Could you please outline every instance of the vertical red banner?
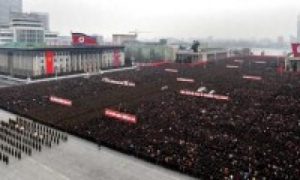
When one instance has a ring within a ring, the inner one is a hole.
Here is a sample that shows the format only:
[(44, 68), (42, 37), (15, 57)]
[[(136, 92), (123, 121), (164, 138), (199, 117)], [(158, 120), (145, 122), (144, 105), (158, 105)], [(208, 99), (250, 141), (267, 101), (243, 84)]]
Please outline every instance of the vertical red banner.
[(300, 43), (292, 43), (292, 50), (295, 58), (296, 57), (300, 57)]
[(45, 54), (45, 63), (46, 75), (54, 74), (54, 52), (52, 51), (46, 51)]
[(116, 67), (120, 67), (121, 65), (121, 55), (120, 50), (114, 50), (113, 59), (113, 66)]

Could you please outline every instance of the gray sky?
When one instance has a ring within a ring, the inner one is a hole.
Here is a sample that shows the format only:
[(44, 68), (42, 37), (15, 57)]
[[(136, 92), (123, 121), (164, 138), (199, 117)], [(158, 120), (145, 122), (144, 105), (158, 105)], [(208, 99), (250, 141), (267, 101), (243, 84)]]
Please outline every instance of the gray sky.
[(23, 0), (25, 12), (48, 12), (50, 15), (50, 21), (51, 29), (67, 36), (71, 31), (76, 32), (83, 32), (91, 34), (101, 34), (107, 37), (114, 33), (126, 33), (136, 29), (140, 31), (151, 32), (149, 33), (141, 34), (141, 37), (149, 38), (156, 37), (173, 37), (182, 38), (197, 37), (204, 38), (210, 36), (217, 38), (245, 38), (249, 39), (256, 38), (276, 38), (281, 35), (287, 38), (291, 35), (296, 35), (296, 26), (297, 16), (300, 12), (300, 0), (179, 0), (94, 0)]

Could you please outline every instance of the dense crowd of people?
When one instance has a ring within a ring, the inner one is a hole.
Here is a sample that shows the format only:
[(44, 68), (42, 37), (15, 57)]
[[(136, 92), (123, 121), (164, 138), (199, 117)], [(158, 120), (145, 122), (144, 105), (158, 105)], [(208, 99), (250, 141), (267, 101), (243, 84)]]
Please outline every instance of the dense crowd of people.
[[(99, 76), (72, 79), (22, 86), (15, 88), (7, 88), (0, 90), (0, 107), (33, 118), (38, 121), (83, 137), (107, 146), (180, 171), (191, 175), (207, 179), (297, 179), (300, 175), (300, 124), (299, 117), (300, 97), (299, 93), (300, 85), (300, 78), (296, 75), (289, 73), (278, 73), (278, 68), (282, 62), (277, 59), (269, 59), (261, 63), (256, 63), (257, 59), (249, 57), (238, 61), (228, 59), (193, 67), (188, 65), (176, 64), (167, 64), (156, 67), (142, 67), (135, 70), (106, 74)], [(213, 90), (218, 94), (229, 96), (229, 101), (216, 100), (182, 95), (178, 92), (183, 89), (197, 92), (198, 87), (204, 87), (208, 92)], [(105, 108), (110, 108), (137, 116), (137, 124), (129, 124), (106, 117), (103, 112)], [(127, 87), (110, 84), (100, 81), (104, 76), (115, 80), (135, 82), (137, 87)], [(73, 101), (73, 107), (66, 107), (49, 102), (50, 95), (69, 99)], [(261, 81), (256, 81), (249, 79), (242, 79), (243, 75), (250, 75), (263, 77)], [(177, 77), (194, 79), (195, 83), (179, 82), (175, 81)], [(178, 69), (178, 73), (165, 71), (166, 68)], [(240, 67), (235, 69), (226, 68), (227, 64)]]

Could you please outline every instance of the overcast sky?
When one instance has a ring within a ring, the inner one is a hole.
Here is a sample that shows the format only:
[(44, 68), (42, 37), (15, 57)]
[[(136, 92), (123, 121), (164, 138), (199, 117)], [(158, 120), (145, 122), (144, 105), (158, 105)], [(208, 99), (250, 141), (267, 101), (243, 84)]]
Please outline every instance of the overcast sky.
[(114, 33), (126, 33), (136, 29), (140, 31), (149, 32), (140, 35), (145, 38), (160, 37), (171, 37), (184, 38), (195, 37), (204, 38), (210, 36), (217, 38), (245, 38), (249, 39), (256, 38), (276, 38), (281, 35), (287, 38), (291, 35), (296, 35), (296, 28), (297, 16), (300, 12), (300, 0), (23, 0), (24, 11), (29, 12), (48, 12), (50, 15), (50, 21), (51, 29), (67, 36), (71, 31), (76, 32), (83, 32), (91, 34), (101, 34), (107, 37)]

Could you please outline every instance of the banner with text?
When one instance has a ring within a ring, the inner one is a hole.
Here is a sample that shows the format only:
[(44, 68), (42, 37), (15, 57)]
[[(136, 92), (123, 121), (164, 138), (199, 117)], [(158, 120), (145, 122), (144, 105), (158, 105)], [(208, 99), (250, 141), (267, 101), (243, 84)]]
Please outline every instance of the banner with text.
[(72, 106), (72, 101), (68, 99), (65, 99), (54, 96), (50, 96), (49, 101), (50, 99), (50, 102), (56, 103), (61, 105), (68, 106)]
[(137, 123), (137, 119), (135, 115), (124, 113), (119, 112), (114, 110), (109, 109), (105, 109), (105, 116), (112, 118), (116, 118), (115, 119), (129, 123), (135, 124)]
[(112, 84), (125, 86), (130, 87), (135, 87), (136, 86), (135, 83), (127, 81), (120, 81), (114, 80), (107, 78), (102, 78), (102, 81), (108, 83)]
[(230, 98), (227, 96), (214, 94), (206, 93), (197, 92), (186, 90), (182, 90), (181, 89), (180, 94), (188, 96), (202, 97), (211, 99), (224, 100), (228, 101)]
[(177, 73), (178, 73), (178, 70), (176, 69), (165, 69), (166, 72)]
[(244, 75), (243, 78), (244, 79), (252, 80), (257, 81), (263, 80), (262, 79), (262, 77), (260, 76)]
[(184, 82), (193, 83), (196, 81), (194, 79), (184, 78), (177, 78), (178, 83), (179, 82)]

